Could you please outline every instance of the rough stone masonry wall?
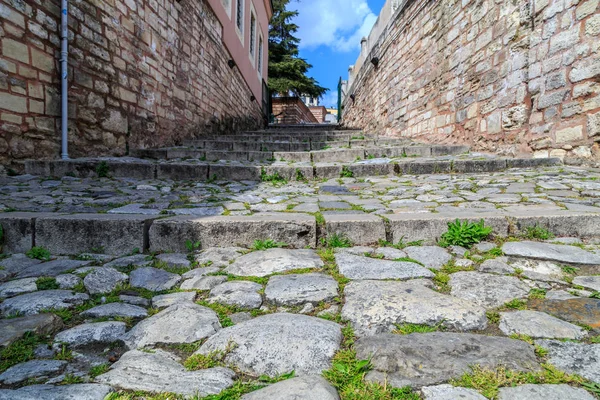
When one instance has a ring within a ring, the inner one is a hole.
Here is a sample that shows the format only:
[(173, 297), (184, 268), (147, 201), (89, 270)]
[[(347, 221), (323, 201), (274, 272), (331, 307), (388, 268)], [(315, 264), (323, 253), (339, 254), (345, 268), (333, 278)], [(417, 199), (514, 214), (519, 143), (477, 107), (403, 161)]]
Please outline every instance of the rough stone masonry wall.
[[(72, 157), (95, 155), (124, 155), (128, 149), (177, 144), (183, 139), (201, 132), (214, 133), (260, 128), (263, 121), (258, 103), (250, 100), (251, 93), (237, 68), (231, 69), (226, 64), (230, 57), (221, 40), (221, 27), (206, 0), (73, 0), (69, 6), (69, 118), (70, 153)], [(0, 164), (14, 163), (24, 159), (56, 158), (60, 152), (60, 130), (59, 31), (60, 17), (59, 0), (0, 0)]]
[(510, 154), (533, 152), (537, 157), (558, 156), (574, 160), (599, 156), (596, 141), (600, 141), (600, 0), (439, 0), (414, 0), (398, 12), (370, 54), (381, 58), (377, 68), (367, 61), (360, 70), (354, 72), (354, 82), (348, 92), (355, 95), (355, 100), (346, 99), (343, 123), (350, 127), (363, 127), (368, 131), (377, 131), (392, 136), (402, 136), (430, 142), (471, 144), (475, 149)]

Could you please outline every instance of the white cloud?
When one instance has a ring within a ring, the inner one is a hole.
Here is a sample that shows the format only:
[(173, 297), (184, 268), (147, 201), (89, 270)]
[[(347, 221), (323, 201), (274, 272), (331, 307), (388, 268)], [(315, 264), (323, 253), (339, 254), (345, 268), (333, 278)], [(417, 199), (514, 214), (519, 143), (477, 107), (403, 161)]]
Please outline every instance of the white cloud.
[(289, 2), (289, 9), (298, 9), (299, 15), (294, 21), (299, 27), (297, 35), (301, 40), (300, 47), (308, 49), (314, 48), (323, 45), (341, 52), (347, 52), (359, 49), (361, 37), (368, 35), (377, 18), (370, 8), (365, 0), (300, 0), (296, 2)]
[(330, 107), (337, 108), (338, 94), (337, 87), (336, 89), (332, 89), (325, 94), (322, 98), (320, 102), (320, 104), (324, 106), (329, 108)]

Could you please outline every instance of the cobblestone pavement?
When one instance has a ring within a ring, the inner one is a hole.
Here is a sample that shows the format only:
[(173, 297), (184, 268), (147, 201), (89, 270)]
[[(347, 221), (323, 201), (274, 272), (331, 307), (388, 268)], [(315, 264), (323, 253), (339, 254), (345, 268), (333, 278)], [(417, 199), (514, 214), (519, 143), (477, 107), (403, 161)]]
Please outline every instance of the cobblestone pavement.
[(57, 181), (26, 175), (0, 179), (0, 204), (4, 210), (77, 213), (88, 212), (128, 213), (133, 214), (244, 215), (263, 212), (296, 212), (313, 213), (317, 212), (370, 213), (380, 214), (399, 213), (463, 212), (492, 211), (500, 213), (504, 211), (551, 210), (598, 211), (600, 206), (600, 171), (575, 167), (550, 167), (542, 169), (522, 169), (493, 173), (448, 175), (413, 175), (361, 178), (343, 178), (318, 181), (281, 183), (245, 181), (179, 182), (164, 180), (140, 180), (121, 178), (75, 178), (66, 176)]
[[(536, 232), (526, 240), (504, 239), (476, 244), (472, 248), (428, 246), (413, 243), (384, 247), (323, 247), (318, 250), (270, 248), (274, 243), (256, 243), (256, 249), (212, 248), (188, 253), (136, 254), (118, 258), (100, 254), (82, 254), (72, 259), (51, 256), (40, 249), (27, 255), (17, 254), (0, 259), (0, 315), (0, 345), (4, 347), (0, 367), (0, 399), (129, 399), (129, 393), (173, 393), (180, 397), (220, 395), (219, 399), (263, 399), (329, 399), (356, 398), (355, 390), (364, 398), (447, 399), (594, 399), (600, 383), (600, 245), (573, 238), (538, 240), (549, 232)], [(438, 196), (467, 198), (487, 189), (500, 196), (518, 197), (500, 190), (526, 186), (535, 199), (567, 197), (536, 193), (533, 181), (570, 194), (593, 190), (595, 182), (586, 180), (581, 171), (571, 170), (563, 175), (505, 174), (487, 178), (463, 179), (450, 185), (448, 177), (422, 179), (422, 185), (403, 186), (404, 178), (375, 179), (362, 188), (363, 195), (405, 188), (413, 196), (434, 196), (418, 189), (428, 185), (448, 188), (433, 193)], [(171, 194), (156, 190), (135, 189), (136, 185), (161, 183), (113, 181), (111, 192), (130, 191), (144, 199), (204, 191), (226, 189), (216, 184), (199, 188), (171, 187)], [(36, 179), (22, 182), (39, 196), (52, 191), (88, 193), (99, 186), (99, 181), (67, 181), (56, 187)], [(255, 185), (230, 184), (230, 197), (240, 188), (262, 193)], [(501, 383), (493, 379), (504, 367), (516, 371)], [(479, 190), (455, 189), (455, 184), (477, 184)], [(281, 195), (274, 188), (258, 197)], [(329, 246), (350, 245), (342, 240)], [(393, 392), (391, 387), (413, 387)], [(473, 384), (483, 377), (486, 385)], [(298, 185), (314, 193), (313, 187)]]

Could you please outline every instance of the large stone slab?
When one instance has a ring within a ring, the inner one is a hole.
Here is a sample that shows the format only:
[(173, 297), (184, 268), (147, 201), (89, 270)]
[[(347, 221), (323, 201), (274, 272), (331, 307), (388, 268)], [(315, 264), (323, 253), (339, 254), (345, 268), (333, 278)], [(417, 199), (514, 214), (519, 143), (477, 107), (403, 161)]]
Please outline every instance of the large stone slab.
[(279, 382), (262, 389), (243, 395), (240, 400), (339, 400), (339, 395), (334, 387), (322, 377), (315, 375), (310, 375), (290, 379)]
[(120, 272), (113, 268), (107, 267), (96, 268), (83, 279), (84, 286), (90, 294), (106, 293), (110, 292), (116, 288), (118, 284), (125, 282), (129, 277), (125, 274)]
[(593, 265), (600, 265), (600, 255), (590, 252), (574, 246), (562, 245), (528, 241), (522, 242), (508, 242), (503, 245), (502, 250), (505, 255), (520, 257), (554, 261), (572, 264)]
[(514, 299), (526, 297), (530, 290), (529, 286), (515, 277), (509, 276), (498, 276), (498, 275), (466, 271), (461, 271), (450, 275), (451, 295), (467, 300), (486, 308), (492, 308), (500, 306)]
[(0, 383), (4, 385), (14, 385), (22, 383), (30, 379), (42, 380), (57, 375), (63, 371), (67, 365), (67, 361), (53, 360), (32, 360), (26, 362), (17, 364), (9, 368), (0, 375)]
[(372, 279), (376, 280), (391, 279), (399, 279), (404, 280), (418, 278), (431, 278), (435, 275), (431, 271), (417, 264), (412, 262), (383, 260), (361, 256), (354, 255), (343, 252), (338, 252), (335, 256), (340, 273), (349, 279), (356, 280)]
[(317, 273), (308, 273), (306, 274), (295, 274), (275, 276), (271, 277), (265, 289), (266, 300), (277, 305), (291, 306), (309, 303), (315, 305), (321, 302), (332, 301), (338, 294), (338, 285), (337, 281), (328, 275)]
[(486, 400), (486, 398), (473, 389), (459, 387), (455, 387), (449, 384), (444, 384), (440, 385), (423, 387), (421, 390), (425, 400), (458, 400), (456, 399), (465, 400)]
[(226, 267), (234, 260), (242, 255), (245, 249), (238, 247), (229, 247), (221, 248), (216, 247), (212, 248), (207, 248), (200, 253), (193, 256), (197, 264), (201, 266), (205, 265), (209, 265), (212, 267)]
[(42, 335), (51, 334), (60, 329), (63, 325), (62, 319), (54, 314), (48, 313), (20, 317), (0, 320), (0, 346), (6, 346), (19, 339), (27, 332), (32, 332), (38, 335)]
[(587, 325), (593, 328), (600, 329), (600, 299), (588, 298), (573, 298), (575, 299), (557, 300), (550, 299), (536, 300), (530, 301), (530, 308), (550, 314), (567, 321), (580, 324)]
[(342, 317), (350, 321), (358, 335), (369, 335), (392, 331), (396, 324), (406, 323), (436, 325), (441, 324), (450, 328), (463, 331), (486, 328), (487, 322), (484, 308), (474, 303), (461, 299), (439, 293), (427, 287), (431, 282), (422, 280), (415, 280), (404, 282), (367, 280), (351, 282), (344, 289), (346, 300), (342, 310)]
[(97, 377), (96, 382), (107, 384), (119, 389), (160, 393), (168, 392), (186, 396), (198, 396), (203, 397), (219, 393), (232, 385), (235, 372), (229, 369), (220, 367), (188, 372), (174, 356), (160, 350), (151, 353), (135, 350), (126, 352), (112, 367), (110, 371)]
[(259, 308), (262, 304), (262, 297), (258, 292), (262, 289), (262, 285), (254, 282), (246, 281), (229, 281), (216, 286), (210, 291), (209, 296), (207, 300), (211, 303), (218, 303), (235, 306), (245, 309), (254, 309)]
[(113, 390), (110, 386), (98, 384), (79, 384), (55, 386), (42, 384), (43, 385), (36, 385), (26, 386), (16, 390), (0, 390), (0, 400), (56, 400), (104, 400)]
[(408, 256), (409, 257), (421, 263), (428, 268), (439, 269), (446, 264), (452, 259), (451, 255), (443, 248), (436, 246), (411, 246), (404, 249)]
[(271, 239), (278, 242), (284, 242), (291, 246), (298, 248), (316, 247), (316, 222), (313, 216), (298, 213), (294, 214), (284, 213), (273, 214), (261, 213), (260, 215), (242, 216), (218, 216), (201, 218), (185, 216), (181, 216), (155, 221), (151, 226), (149, 234), (151, 251), (186, 251), (185, 244), (187, 240), (200, 241), (204, 248), (209, 247), (229, 246), (233, 245), (248, 248), (257, 240)]
[(152, 291), (161, 291), (168, 290), (178, 284), (182, 277), (177, 274), (171, 273), (161, 269), (150, 267), (145, 267), (143, 268), (139, 268), (132, 271), (129, 278), (131, 287), (143, 288)]
[(521, 386), (511, 387), (503, 387), (499, 389), (498, 400), (592, 400), (596, 398), (582, 388), (577, 388), (564, 384), (526, 384)]
[(385, 227), (383, 219), (373, 214), (327, 214), (325, 217), (327, 235), (340, 235), (348, 238), (353, 244), (362, 245), (374, 244), (381, 240), (385, 240), (386, 236)]
[(600, 291), (600, 276), (579, 276), (573, 279), (573, 284), (576, 285), (582, 286), (588, 289), (590, 289), (594, 291)]
[(596, 383), (600, 383), (600, 344), (588, 344), (569, 342), (564, 342), (553, 340), (537, 340), (536, 344), (548, 350), (548, 362), (561, 370), (571, 374), (577, 374)]
[(37, 290), (36, 282), (37, 278), (24, 278), (7, 282), (0, 284), (0, 298), (4, 298), (11, 297), (22, 294), (33, 292)]
[(501, 313), (501, 320), (499, 326), (500, 330), (507, 335), (516, 334), (526, 335), (535, 338), (561, 338), (578, 340), (588, 335), (586, 330), (578, 326), (551, 316), (542, 312), (527, 310), (521, 310), (523, 311), (505, 312)]
[(86, 265), (90, 264), (90, 261), (84, 261), (64, 259), (55, 260), (32, 265), (25, 269), (24, 269), (17, 273), (16, 277), (20, 278), (37, 277), (54, 277), (69, 271), (86, 266)]
[(176, 292), (167, 294), (155, 296), (152, 299), (152, 306), (155, 308), (162, 308), (170, 306), (175, 304), (186, 303), (193, 303), (196, 296), (196, 292)]
[(338, 324), (318, 318), (301, 315), (282, 313), (276, 313), (255, 318), (221, 330), (205, 342), (197, 353), (206, 354), (216, 350), (224, 351), (229, 347), (231, 342), (237, 345), (225, 356), (225, 362), (234, 365), (242, 371), (254, 376), (266, 375), (275, 376), (294, 370), (297, 376), (319, 374), (324, 370), (330, 368), (332, 359), (342, 340), (341, 328)]
[(236, 275), (243, 276), (255, 276), (260, 277), (291, 270), (313, 268), (320, 268), (324, 266), (323, 262), (317, 254), (313, 250), (305, 249), (298, 250), (275, 248), (262, 251), (256, 251), (240, 257), (232, 264), (225, 269), (225, 272)]
[(81, 304), (85, 301), (89, 299), (89, 295), (82, 293), (76, 293), (69, 290), (47, 290), (43, 291), (29, 293), (4, 300), (0, 305), (0, 311), (3, 316), (26, 315), (38, 314), (41, 310), (48, 309), (55, 309), (72, 308), (77, 305)]
[(79, 347), (99, 343), (103, 343), (107, 344), (122, 340), (126, 330), (126, 323), (117, 321), (105, 321), (107, 322), (87, 323), (79, 325), (61, 332), (56, 335), (54, 339), (54, 343), (66, 344), (72, 347)]
[(144, 250), (149, 226), (156, 216), (137, 215), (99, 214), (73, 214), (59, 216), (38, 218), (35, 222), (35, 235), (36, 245), (45, 247), (53, 254), (74, 255), (90, 251), (95, 248), (103, 248), (103, 252), (107, 254), (120, 255), (129, 253), (135, 249)]
[(2, 271), (6, 273), (8, 278), (9, 277), (16, 275), (20, 272), (29, 268), (42, 262), (41, 260), (29, 258), (25, 254), (17, 253), (7, 258), (0, 260), (0, 267), (2, 267)]
[(131, 329), (126, 335), (124, 340), (127, 346), (131, 349), (141, 348), (145, 346), (151, 346), (160, 343), (171, 343), (175, 344), (188, 343), (192, 343), (203, 339), (215, 334), (221, 327), (216, 313), (210, 309), (195, 304), (183, 303), (171, 306), (152, 316), (140, 322)]
[(461, 333), (432, 332), (434, 333), (402, 335), (382, 334), (360, 338), (355, 344), (357, 359), (370, 359), (374, 369), (367, 374), (366, 379), (398, 387), (409, 386), (418, 387), (443, 383), (470, 371), (470, 366), (477, 365), (492, 369), (501, 366), (520, 371), (532, 371), (540, 369), (534, 351), (534, 347), (523, 341), (491, 336)]
[(116, 302), (114, 303), (103, 304), (87, 310), (81, 313), (82, 316), (93, 318), (109, 318), (114, 317), (135, 318), (133, 319), (148, 317), (148, 313), (146, 309), (136, 305)]
[(25, 253), (33, 247), (33, 236), (35, 219), (39, 217), (55, 215), (48, 213), (18, 212), (0, 213), (0, 224), (3, 228), (4, 236), (2, 246), (3, 250), (6, 254), (19, 253)]

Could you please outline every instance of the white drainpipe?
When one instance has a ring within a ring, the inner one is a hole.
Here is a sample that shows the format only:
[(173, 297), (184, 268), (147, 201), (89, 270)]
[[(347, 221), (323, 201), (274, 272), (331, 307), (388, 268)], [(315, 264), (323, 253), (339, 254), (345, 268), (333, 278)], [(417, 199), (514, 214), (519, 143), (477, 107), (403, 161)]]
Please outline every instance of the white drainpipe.
[(68, 25), (67, 21), (68, 13), (68, 0), (61, 0), (61, 69), (61, 123), (62, 145), (62, 150), (61, 159), (69, 159), (68, 150), (68, 70), (67, 62), (68, 50)]

